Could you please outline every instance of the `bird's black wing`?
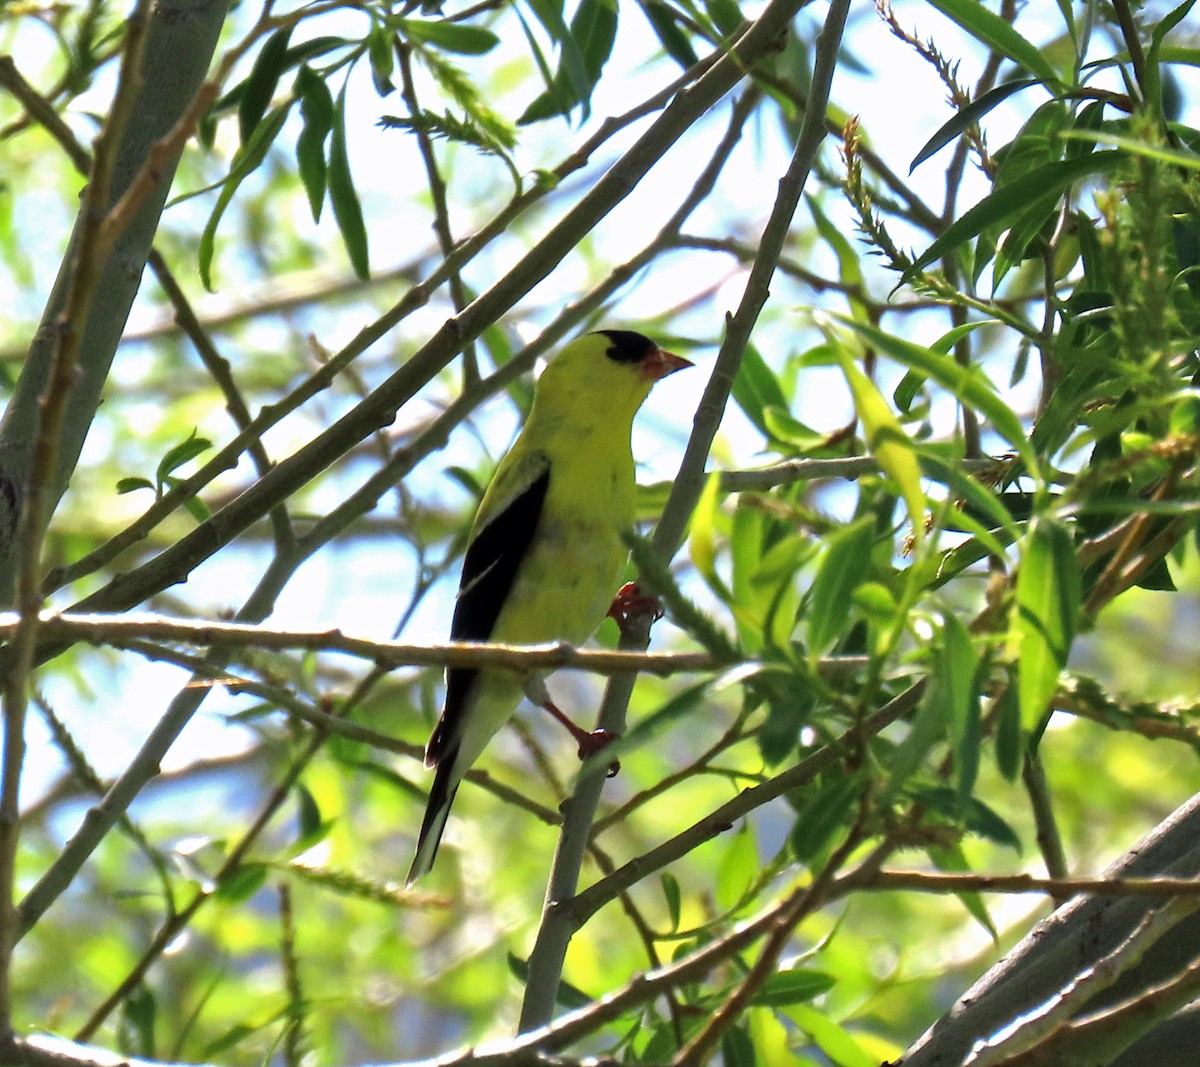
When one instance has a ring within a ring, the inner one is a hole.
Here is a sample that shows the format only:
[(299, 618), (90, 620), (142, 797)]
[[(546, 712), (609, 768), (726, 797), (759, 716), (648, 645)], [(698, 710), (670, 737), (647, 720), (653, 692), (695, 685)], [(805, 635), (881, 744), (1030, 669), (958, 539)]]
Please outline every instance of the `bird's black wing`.
[[(508, 472), (514, 482), (513, 489), (476, 530), (466, 551), (450, 634), (452, 641), (487, 641), (508, 598), (517, 574), (531, 544), (540, 518), (550, 480), (550, 462), (544, 453), (534, 452), (522, 460), (520, 466)], [(449, 668), (446, 673), (447, 693), (442, 716), (426, 748), (425, 763), (430, 766), (437, 764), (457, 743), (458, 727), (478, 672), (478, 668)]]

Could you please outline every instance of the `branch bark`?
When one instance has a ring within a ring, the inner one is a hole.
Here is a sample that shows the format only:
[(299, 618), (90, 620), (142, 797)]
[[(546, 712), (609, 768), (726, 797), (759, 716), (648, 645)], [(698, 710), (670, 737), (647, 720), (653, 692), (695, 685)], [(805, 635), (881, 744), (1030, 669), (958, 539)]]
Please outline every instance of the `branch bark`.
[[(1160, 903), (1136, 897), (1086, 896), (1052, 913), (960, 998), (955, 1005), (916, 1042), (900, 1062), (905, 1067), (946, 1067), (964, 1063), (973, 1048), (1016, 1020), (1037, 1011), (1065, 993), (1071, 985), (1116, 950)], [(1200, 872), (1200, 793), (1189, 800), (1104, 874), (1105, 879), (1172, 877), (1195, 878)], [(1090, 1012), (1127, 1000), (1184, 971), (1195, 959), (1200, 941), (1200, 915), (1192, 912), (1150, 947), (1137, 964), (1085, 1005)], [(1118, 1060), (1121, 1045), (1113, 1043), (1107, 1048), (1113, 1062), (1129, 1067), (1145, 1061), (1134, 1046)]]

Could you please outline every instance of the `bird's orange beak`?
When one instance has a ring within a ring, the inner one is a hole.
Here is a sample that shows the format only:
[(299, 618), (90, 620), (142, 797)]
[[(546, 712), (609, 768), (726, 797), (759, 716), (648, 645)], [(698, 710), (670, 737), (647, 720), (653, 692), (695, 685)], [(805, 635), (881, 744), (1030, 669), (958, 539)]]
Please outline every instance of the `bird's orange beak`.
[(677, 371), (694, 366), (689, 360), (656, 347), (645, 359), (642, 364), (642, 372), (645, 378), (652, 382), (657, 381)]

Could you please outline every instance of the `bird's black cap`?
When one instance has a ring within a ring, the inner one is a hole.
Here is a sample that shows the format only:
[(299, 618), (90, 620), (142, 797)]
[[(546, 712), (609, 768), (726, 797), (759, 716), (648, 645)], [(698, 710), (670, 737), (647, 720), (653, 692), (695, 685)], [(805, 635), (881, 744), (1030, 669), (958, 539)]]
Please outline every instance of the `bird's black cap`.
[(602, 330), (596, 332), (606, 337), (612, 342), (606, 354), (616, 362), (634, 364), (639, 363), (658, 347), (650, 339), (639, 333), (627, 330)]

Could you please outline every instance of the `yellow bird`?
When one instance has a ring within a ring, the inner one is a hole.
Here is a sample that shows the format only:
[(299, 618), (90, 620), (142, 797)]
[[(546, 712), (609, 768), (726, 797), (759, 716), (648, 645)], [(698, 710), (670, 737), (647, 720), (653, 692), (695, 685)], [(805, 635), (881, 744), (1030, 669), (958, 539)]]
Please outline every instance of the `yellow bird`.
[[(571, 341), (547, 366), (537, 382), (531, 412), (516, 442), (497, 468), (477, 510), (464, 560), (450, 640), (523, 644), (562, 640), (576, 645), (587, 639), (604, 618), (628, 554), (621, 533), (633, 527), (635, 515), (635, 469), (631, 446), (632, 421), (656, 381), (692, 364), (631, 330), (605, 330)], [(494, 668), (449, 668), (446, 673), (446, 702), (426, 749), (425, 764), (436, 771), (407, 884), (431, 869), (458, 785), (491, 738), (511, 717), (523, 694), (561, 719), (539, 674)]]

